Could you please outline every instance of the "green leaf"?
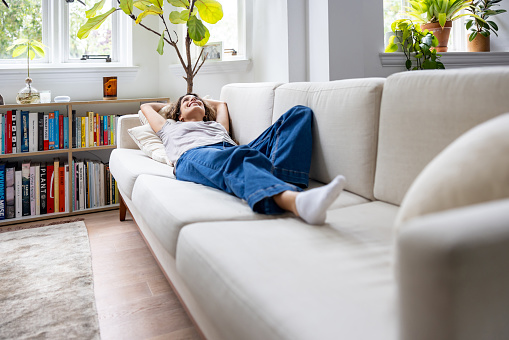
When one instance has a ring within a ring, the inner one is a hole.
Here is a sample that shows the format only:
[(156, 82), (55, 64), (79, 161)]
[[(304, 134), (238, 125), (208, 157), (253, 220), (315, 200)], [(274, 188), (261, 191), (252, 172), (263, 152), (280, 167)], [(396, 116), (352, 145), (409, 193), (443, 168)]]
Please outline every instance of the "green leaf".
[(137, 24), (142, 21), (143, 18), (149, 15), (158, 15), (163, 14), (163, 10), (153, 5), (149, 7), (144, 11), (138, 15), (138, 17), (135, 22)]
[(498, 31), (498, 27), (495, 22), (491, 21), (488, 21), (488, 24), (496, 31)]
[(98, 29), (101, 25), (107, 18), (109, 15), (116, 11), (116, 8), (111, 8), (109, 11), (101, 15), (91, 18), (89, 18), (85, 24), (80, 28), (77, 34), (78, 39), (83, 39), (87, 38), (92, 30)]
[(187, 22), (181, 19), (180, 18), (180, 12), (176, 11), (172, 11), (169, 16), (169, 19), (172, 24), (183, 24)]
[(149, 0), (153, 5), (161, 9), (162, 9), (163, 3), (163, 1), (161, 0)]
[(95, 17), (96, 13), (102, 9), (106, 0), (101, 0), (99, 1), (93, 5), (93, 7), (85, 12), (86, 14), (86, 18), (90, 18)]
[(120, 0), (120, 7), (123, 11), (125, 13), (130, 16), (133, 12), (133, 0)]
[(44, 57), (45, 53), (44, 49), (43, 49), (39, 46), (34, 45), (36, 44), (31, 44), (31, 47), (39, 57)]
[(446, 20), (446, 14), (444, 13), (439, 13), (438, 17), (440, 26), (443, 28), (445, 26)]
[(471, 35), (470, 33), (469, 40), (471, 43), (475, 38), (477, 35), (477, 31), (473, 32)]
[(35, 54), (33, 50), (29, 49), (28, 52), (28, 57), (31, 59), (29, 60), (33, 60), (35, 58)]
[(195, 5), (198, 9), (201, 19), (210, 24), (214, 24), (221, 20), (223, 16), (223, 12), (221, 4), (215, 0), (196, 0)]
[(164, 43), (164, 32), (165, 32), (164, 30), (161, 34), (158, 44), (157, 51), (160, 55), (163, 55), (164, 51), (163, 53)]
[(408, 69), (406, 70), (410, 70), (412, 66), (412, 63), (410, 59), (407, 59), (405, 65), (405, 67)]
[(467, 21), (466, 25), (466, 29), (468, 30), (472, 27), (473, 23), (473, 20), (468, 20), (470, 21)]
[(415, 55), (415, 58), (418, 59), (423, 57), (423, 54), (421, 53), (419, 53)]
[(207, 28), (205, 33), (205, 37), (200, 41), (193, 40), (193, 43), (198, 46), (203, 46), (208, 42), (210, 37), (210, 33)]
[(189, 2), (186, 0), (167, 0), (169, 4), (170, 4), (175, 7), (178, 7), (189, 8)]
[(209, 31), (208, 30), (199, 19), (195, 16), (191, 16), (188, 21), (187, 24), (188, 31), (190, 38), (194, 41), (200, 42), (201, 41), (205, 38), (205, 33)]
[(151, 4), (151, 2), (147, 0), (138, 0), (133, 2), (134, 7), (138, 8), (139, 10), (144, 11), (148, 9)]
[(391, 36), (389, 40), (389, 42), (385, 50), (386, 53), (392, 53), (397, 51), (398, 49), (398, 45), (394, 43), (394, 40), (395, 36)]
[(13, 52), (12, 57), (17, 57), (21, 55), (27, 51), (28, 47), (27, 45), (20, 45), (16, 47)]

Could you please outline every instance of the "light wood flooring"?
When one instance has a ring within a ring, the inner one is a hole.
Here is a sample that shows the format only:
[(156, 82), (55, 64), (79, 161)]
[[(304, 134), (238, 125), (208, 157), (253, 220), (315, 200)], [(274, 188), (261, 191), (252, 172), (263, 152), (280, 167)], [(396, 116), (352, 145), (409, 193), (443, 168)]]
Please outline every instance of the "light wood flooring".
[[(118, 216), (119, 210), (112, 210), (103, 212), (75, 216), (71, 218), (83, 218), (88, 230), (91, 248), (96, 301), (100, 326), (101, 338), (105, 340), (112, 339), (154, 339), (189, 340), (200, 339), (199, 335), (146, 245), (138, 229), (128, 212), (125, 221), (120, 222)], [(66, 218), (43, 221), (44, 225), (56, 221), (70, 219)]]

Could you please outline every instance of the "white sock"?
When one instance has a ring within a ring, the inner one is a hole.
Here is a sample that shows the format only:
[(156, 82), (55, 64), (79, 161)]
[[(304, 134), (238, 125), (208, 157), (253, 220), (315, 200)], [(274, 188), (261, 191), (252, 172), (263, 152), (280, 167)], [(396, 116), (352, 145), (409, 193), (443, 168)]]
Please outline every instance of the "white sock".
[(324, 186), (299, 193), (296, 198), (296, 208), (299, 215), (306, 223), (316, 225), (325, 223), (326, 215), (327, 210), (344, 188), (346, 184), (345, 176), (339, 175), (328, 184)]

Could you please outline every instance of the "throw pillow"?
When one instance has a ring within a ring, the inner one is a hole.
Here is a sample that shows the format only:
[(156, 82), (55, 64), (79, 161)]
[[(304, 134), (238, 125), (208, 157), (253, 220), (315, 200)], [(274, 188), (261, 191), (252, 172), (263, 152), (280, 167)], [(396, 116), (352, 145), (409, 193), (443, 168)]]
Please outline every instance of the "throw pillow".
[(466, 132), (446, 148), (429, 163), (414, 181), (403, 200), (395, 222), (396, 229), (402, 224), (412, 218), (427, 214), (509, 197), (509, 112), (481, 124)]
[(147, 155), (151, 158), (159, 162), (171, 165), (171, 164), (167, 157), (164, 146), (160, 138), (156, 135), (148, 123), (144, 125), (129, 129), (128, 132), (131, 137), (141, 150)]

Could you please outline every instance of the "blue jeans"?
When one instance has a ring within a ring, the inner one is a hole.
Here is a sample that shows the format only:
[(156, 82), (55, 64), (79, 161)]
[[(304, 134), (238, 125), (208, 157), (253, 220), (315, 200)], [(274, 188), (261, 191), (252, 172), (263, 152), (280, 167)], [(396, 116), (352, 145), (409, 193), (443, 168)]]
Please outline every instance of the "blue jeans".
[(278, 214), (284, 212), (274, 201), (272, 196), (287, 190), (299, 191), (308, 186), (312, 147), (312, 130), (313, 114), (310, 108), (302, 106), (295, 106), (284, 114), (258, 137), (247, 145), (234, 146), (228, 143), (221, 143), (190, 149), (179, 158), (174, 171), (178, 180), (194, 182), (222, 190), (245, 200), (255, 212), (266, 214)]

